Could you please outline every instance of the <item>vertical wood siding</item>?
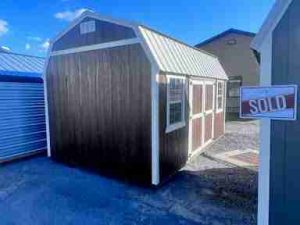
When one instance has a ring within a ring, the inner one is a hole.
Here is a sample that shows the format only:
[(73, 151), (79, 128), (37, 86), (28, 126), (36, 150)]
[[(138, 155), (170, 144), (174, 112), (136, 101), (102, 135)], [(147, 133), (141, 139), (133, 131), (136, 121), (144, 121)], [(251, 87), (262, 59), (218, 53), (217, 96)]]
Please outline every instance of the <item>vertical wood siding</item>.
[(212, 114), (209, 114), (205, 116), (205, 125), (204, 142), (205, 142), (209, 141), (212, 137), (212, 128), (213, 118)]
[(188, 157), (188, 117), (189, 113), (188, 102), (188, 88), (186, 88), (186, 104), (185, 116), (186, 126), (182, 128), (176, 130), (166, 134), (167, 117), (166, 119), (167, 99), (167, 81), (166, 76), (162, 74), (159, 81), (159, 122), (160, 120), (159, 128), (160, 144), (159, 142), (160, 152), (160, 174), (161, 182), (166, 181), (170, 176), (174, 174), (185, 165)]
[[(271, 158), (270, 165), (271, 169), (270, 174), (270, 225), (280, 225), (285, 224), (292, 225), (296, 225), (300, 224), (299, 204), (300, 200), (300, 182), (299, 178), (300, 166), (300, 153), (299, 149), (300, 135), (300, 120), (299, 94), (298, 96), (298, 104), (297, 121), (271, 121)], [(295, 84), (300, 85), (300, 63), (299, 59), (300, 51), (300, 22), (300, 1), (293, 1), (273, 33), (272, 74), (272, 85)]]
[(192, 126), (192, 151), (194, 151), (201, 147), (202, 141), (202, 123), (203, 118), (201, 117), (202, 118), (193, 119)]
[(206, 110), (210, 110), (213, 109), (213, 98), (214, 100), (215, 96), (213, 96), (213, 85), (207, 84), (205, 86), (206, 90), (204, 91), (206, 92), (205, 97), (205, 108)]
[(224, 113), (222, 112), (218, 113), (215, 114), (214, 129), (214, 138), (216, 139), (223, 135), (224, 133)]
[(93, 20), (95, 21), (96, 31), (94, 32), (84, 34), (80, 34), (80, 24), (77, 25), (68, 32), (61, 38), (53, 44), (53, 51), (63, 50), (71, 48), (83, 46), (103, 43), (112, 41), (116, 41), (124, 39), (128, 39), (136, 37), (133, 29), (119, 25), (108, 22), (97, 20), (93, 18), (87, 17), (81, 22), (85, 22)]
[(201, 112), (202, 112), (202, 107), (203, 109), (202, 104), (203, 106), (202, 97), (203, 89), (203, 85), (201, 85), (193, 84), (193, 114), (197, 114)]
[(140, 181), (150, 184), (151, 180), (151, 67), (140, 44), (127, 46), (51, 57), (47, 71), (47, 79), (50, 126), (51, 149), (53, 158), (57, 160), (71, 164), (78, 164), (86, 167), (98, 169), (103, 173), (122, 177), (129, 180)]

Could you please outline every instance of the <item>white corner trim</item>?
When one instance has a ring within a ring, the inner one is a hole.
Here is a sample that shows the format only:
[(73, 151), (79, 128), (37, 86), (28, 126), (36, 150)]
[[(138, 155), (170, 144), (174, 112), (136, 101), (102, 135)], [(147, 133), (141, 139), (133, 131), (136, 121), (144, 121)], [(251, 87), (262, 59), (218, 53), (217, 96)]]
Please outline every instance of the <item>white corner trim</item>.
[[(259, 164), (259, 176), (258, 199), (258, 225), (269, 225), (270, 189), (270, 157), (271, 151), (270, 147), (271, 123), (271, 119), (260, 119), (260, 141)], [(260, 83), (260, 85), (271, 85), (272, 71), (272, 33), (270, 33), (266, 39), (262, 46), (261, 53)]]
[(252, 42), (251, 45), (252, 48), (258, 50), (256, 51), (260, 51), (262, 47), (262, 45), (266, 38), (275, 28), (280, 21), (283, 16), (291, 3), (294, 0), (276, 0), (276, 1), (267, 17), (256, 36), (255, 37)]
[(54, 51), (51, 53), (51, 56), (63, 55), (75, 53), (83, 52), (87, 51), (103, 49), (117, 47), (122, 46), (135, 44), (140, 43), (140, 40), (137, 38), (133, 38), (131, 39), (127, 39), (116, 41), (109, 42), (98, 44), (85, 46), (68, 49), (64, 50)]
[(47, 68), (49, 63), (50, 57), (50, 53), (52, 49), (52, 44), (50, 44), (47, 55), (46, 59), (46, 63), (44, 64), (43, 73), (43, 77), (44, 93), (45, 111), (46, 129), (47, 148), (47, 156), (50, 157), (51, 157), (51, 152), (50, 133), (49, 116), (48, 99), (47, 82), (46, 73), (47, 75)]
[(158, 86), (159, 72), (155, 67), (153, 68), (152, 66), (151, 77), (151, 97), (152, 95), (151, 102), (151, 147), (151, 170), (152, 184), (157, 186), (160, 182), (160, 168), (159, 147), (159, 88)]

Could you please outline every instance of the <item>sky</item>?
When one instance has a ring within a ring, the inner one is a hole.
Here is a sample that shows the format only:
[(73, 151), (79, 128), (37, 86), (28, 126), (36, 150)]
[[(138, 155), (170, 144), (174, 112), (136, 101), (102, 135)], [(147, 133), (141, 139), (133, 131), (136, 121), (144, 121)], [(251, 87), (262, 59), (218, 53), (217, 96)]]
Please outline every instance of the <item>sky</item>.
[(53, 39), (57, 34), (67, 27), (69, 23), (86, 9), (90, 9), (100, 14), (143, 24), (191, 45), (197, 44), (209, 38), (230, 28), (234, 28), (252, 32), (257, 32), (271, 8), (275, 0), (0, 0), (0, 46), (4, 46), (10, 48), (12, 52), (46, 57), (49, 40)]

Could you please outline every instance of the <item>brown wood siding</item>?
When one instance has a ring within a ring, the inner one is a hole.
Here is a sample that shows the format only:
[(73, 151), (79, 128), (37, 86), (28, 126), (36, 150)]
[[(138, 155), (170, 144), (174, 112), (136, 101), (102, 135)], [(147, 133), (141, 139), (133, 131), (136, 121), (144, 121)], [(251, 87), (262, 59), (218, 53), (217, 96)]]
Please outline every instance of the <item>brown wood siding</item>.
[(192, 126), (192, 151), (194, 151), (201, 147), (202, 141), (202, 119), (204, 118), (200, 117), (202, 118), (193, 119)]
[(214, 99), (213, 92), (213, 85), (206, 84), (205, 86), (206, 90), (205, 88), (206, 92), (205, 97), (205, 109), (207, 110), (211, 110), (213, 107), (213, 97)]
[(95, 21), (96, 31), (94, 32), (84, 34), (80, 34), (80, 23), (73, 28), (57, 41), (53, 45), (53, 51), (63, 50), (71, 48), (83, 46), (103, 43), (112, 41), (116, 41), (124, 39), (128, 39), (136, 37), (134, 30), (132, 28), (126, 27), (108, 22), (102, 21), (87, 17), (80, 22), (85, 22), (93, 20)]
[(202, 112), (202, 97), (203, 89), (203, 85), (193, 84), (193, 114), (200, 114), (198, 113)]
[(214, 129), (214, 137), (215, 139), (223, 135), (224, 133), (224, 113), (222, 112), (218, 113), (215, 114)]
[(212, 123), (213, 118), (212, 114), (209, 114), (205, 116), (205, 136), (204, 134), (205, 138), (205, 142), (209, 141), (212, 137)]
[(167, 80), (165, 75), (161, 74), (159, 82), (159, 138), (160, 138), (159, 142), (160, 154), (159, 153), (160, 161), (160, 176), (161, 182), (166, 181), (170, 176), (174, 174), (185, 165), (188, 157), (188, 117), (189, 113), (188, 100), (188, 88), (186, 88), (186, 111), (185, 109), (186, 126), (182, 128), (176, 130), (166, 134), (167, 117), (166, 119), (167, 101)]
[(151, 180), (151, 67), (140, 44), (127, 46), (51, 57), (47, 71), (47, 79), (51, 141), (51, 149), (53, 158), (63, 162), (96, 169), (107, 174), (123, 177), (128, 180), (141, 181), (150, 184)]

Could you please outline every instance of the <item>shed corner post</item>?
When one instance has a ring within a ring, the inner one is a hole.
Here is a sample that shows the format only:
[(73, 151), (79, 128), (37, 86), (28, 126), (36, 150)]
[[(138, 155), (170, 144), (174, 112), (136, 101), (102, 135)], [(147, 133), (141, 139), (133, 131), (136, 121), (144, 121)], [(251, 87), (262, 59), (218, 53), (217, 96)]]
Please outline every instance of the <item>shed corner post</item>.
[[(271, 139), (270, 141), (271, 133), (271, 119), (260, 119), (260, 141), (259, 164), (259, 176), (258, 181), (259, 185), (258, 190), (258, 208), (257, 217), (258, 225), (269, 225), (269, 219), (270, 197), (270, 166), (271, 144)], [(269, 86), (273, 83), (271, 82), (272, 76), (272, 36), (270, 33), (265, 39), (263, 43), (260, 47), (261, 58), (260, 79), (260, 85)]]
[(151, 107), (152, 111), (151, 116), (151, 141), (152, 145), (151, 154), (151, 166), (152, 170), (151, 173), (152, 181), (152, 185), (158, 185), (160, 182), (160, 172), (159, 151), (159, 70), (156, 66), (152, 66), (151, 73)]
[(43, 74), (44, 95), (45, 107), (45, 113), (46, 131), (47, 151), (47, 156), (50, 157), (51, 157), (51, 152), (50, 135), (49, 117), (48, 100), (47, 82), (47, 70), (50, 59), (51, 54), (52, 50), (52, 43), (50, 43), (50, 44), (47, 55), (46, 60), (44, 67)]

